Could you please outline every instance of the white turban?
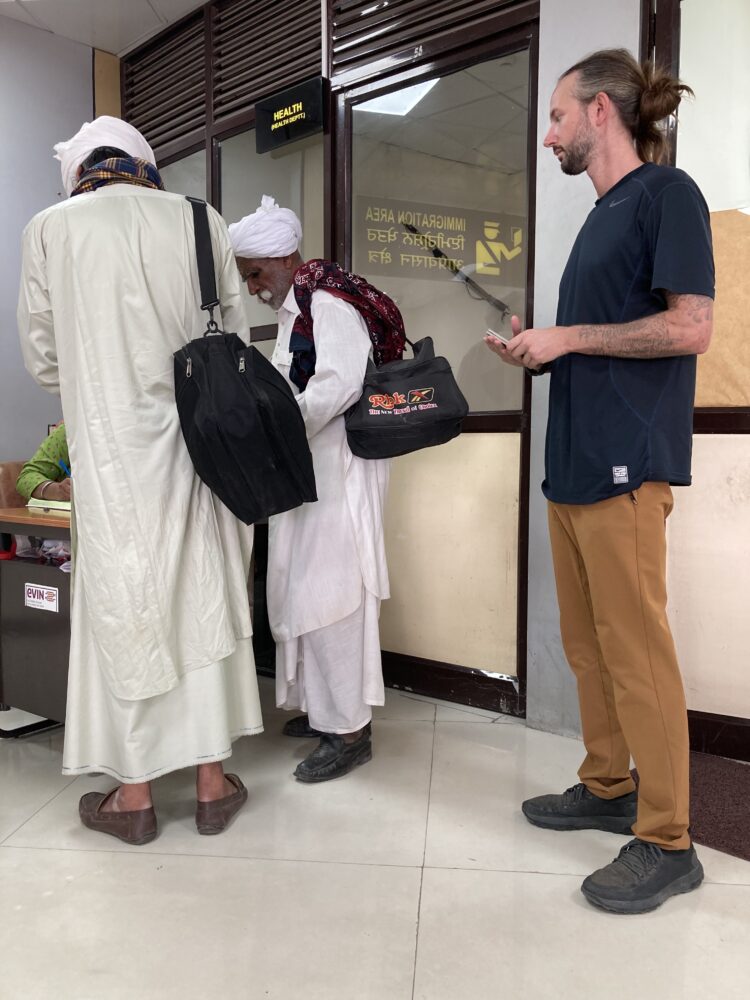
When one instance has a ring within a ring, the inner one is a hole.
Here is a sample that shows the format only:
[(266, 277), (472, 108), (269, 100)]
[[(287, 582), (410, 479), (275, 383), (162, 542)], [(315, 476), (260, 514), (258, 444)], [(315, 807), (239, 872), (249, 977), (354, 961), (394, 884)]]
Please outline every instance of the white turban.
[(301, 223), (295, 213), (289, 209), (279, 207), (272, 196), (263, 195), (260, 207), (255, 212), (228, 226), (230, 239), (236, 256), (246, 258), (264, 258), (283, 257), (291, 254), (298, 250), (302, 235)]
[(70, 195), (76, 183), (77, 169), (96, 148), (109, 146), (121, 149), (130, 156), (146, 160), (156, 166), (155, 156), (151, 148), (139, 131), (126, 122), (114, 117), (104, 115), (98, 117), (92, 122), (86, 122), (74, 136), (67, 141), (58, 143), (54, 146), (55, 158), (61, 162), (62, 181), (67, 195)]

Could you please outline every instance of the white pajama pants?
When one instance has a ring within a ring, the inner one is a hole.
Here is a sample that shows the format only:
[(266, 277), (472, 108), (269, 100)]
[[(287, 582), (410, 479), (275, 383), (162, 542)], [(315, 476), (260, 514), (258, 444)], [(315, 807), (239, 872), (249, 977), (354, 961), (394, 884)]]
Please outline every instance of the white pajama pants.
[(363, 589), (363, 599), (357, 611), (338, 622), (277, 644), (276, 663), (276, 690), (278, 707), (306, 711), (312, 727), (324, 732), (339, 734), (355, 732), (365, 726), (371, 719), (371, 706), (384, 704), (384, 694), (378, 620), (381, 600)]

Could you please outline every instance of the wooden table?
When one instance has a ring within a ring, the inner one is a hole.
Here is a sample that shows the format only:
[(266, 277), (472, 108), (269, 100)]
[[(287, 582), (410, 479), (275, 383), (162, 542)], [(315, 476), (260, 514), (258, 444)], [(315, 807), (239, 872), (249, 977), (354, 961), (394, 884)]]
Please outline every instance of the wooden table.
[[(42, 565), (29, 560), (0, 560), (0, 704), (20, 709), (41, 717), (44, 721), (10, 730), (0, 730), (0, 738), (22, 736), (64, 722), (70, 633), (70, 576), (55, 566)], [(63, 511), (25, 508), (0, 508), (0, 550), (8, 551), (12, 535), (31, 535), (64, 540), (70, 540), (70, 512)], [(53, 602), (41, 602), (43, 607), (35, 606), (34, 592), (55, 595), (55, 610), (50, 609)], [(28, 587), (34, 588), (29, 599)]]
[(44, 536), (70, 540), (70, 512), (51, 509), (23, 508), (0, 508), (0, 533), (20, 534), (25, 535), (41, 533), (31, 530), (35, 528), (56, 529), (53, 533), (47, 530), (43, 532)]

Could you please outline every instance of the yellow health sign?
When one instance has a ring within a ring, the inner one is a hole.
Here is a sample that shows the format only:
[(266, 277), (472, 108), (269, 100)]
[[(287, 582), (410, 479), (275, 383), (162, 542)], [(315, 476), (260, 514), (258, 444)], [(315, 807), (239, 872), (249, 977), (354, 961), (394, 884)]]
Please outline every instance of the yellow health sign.
[(255, 104), (256, 124), (255, 129), (257, 153), (264, 153), (321, 131), (325, 130), (328, 94), (327, 81), (321, 76), (297, 84)]

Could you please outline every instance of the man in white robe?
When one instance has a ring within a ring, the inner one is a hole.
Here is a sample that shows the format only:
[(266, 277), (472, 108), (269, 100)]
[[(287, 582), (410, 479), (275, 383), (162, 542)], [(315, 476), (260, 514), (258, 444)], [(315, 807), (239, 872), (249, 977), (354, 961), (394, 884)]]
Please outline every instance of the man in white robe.
[[(120, 783), (110, 794), (84, 794), (78, 811), (85, 825), (132, 843), (148, 843), (158, 832), (151, 794), (152, 778), (197, 764), (197, 825), (200, 833), (220, 833), (248, 795), (238, 776), (224, 774), (222, 764), (237, 737), (262, 731), (246, 584), (253, 532), (237, 521), (196, 476), (183, 440), (174, 398), (172, 353), (203, 331), (191, 206), (184, 197), (163, 192), (151, 149), (135, 129), (117, 119), (101, 116), (57, 149), (68, 199), (36, 215), (25, 230), (18, 321), (26, 368), (43, 388), (61, 395), (72, 467), (74, 556), (70, 660), (63, 774), (106, 772)], [(208, 212), (223, 327), (241, 332), (245, 325), (235, 264), (223, 221), (209, 206)]]
[(319, 746), (296, 768), (295, 778), (309, 783), (332, 779), (371, 759), (371, 706), (384, 703), (378, 619), (381, 600), (389, 597), (382, 517), (391, 463), (383, 460), (370, 461), (353, 456), (347, 445), (343, 413), (360, 397), (371, 344), (366, 324), (355, 307), (326, 290), (316, 289), (310, 298), (316, 366), (303, 391), (289, 379), (293, 360), (290, 344), (293, 327), (300, 314), (293, 287), (293, 274), (303, 262), (299, 249), (302, 228), (294, 212), (278, 207), (265, 195), (259, 211), (228, 227), (240, 273), (250, 293), (278, 312), (278, 334), (272, 361), (293, 388), (304, 419), (315, 470), (318, 501), (269, 518), (267, 593), (269, 620), (277, 645), (276, 668), (277, 705), (287, 709), (300, 708), (308, 714), (291, 719), (283, 729), (288, 736), (320, 736)]

